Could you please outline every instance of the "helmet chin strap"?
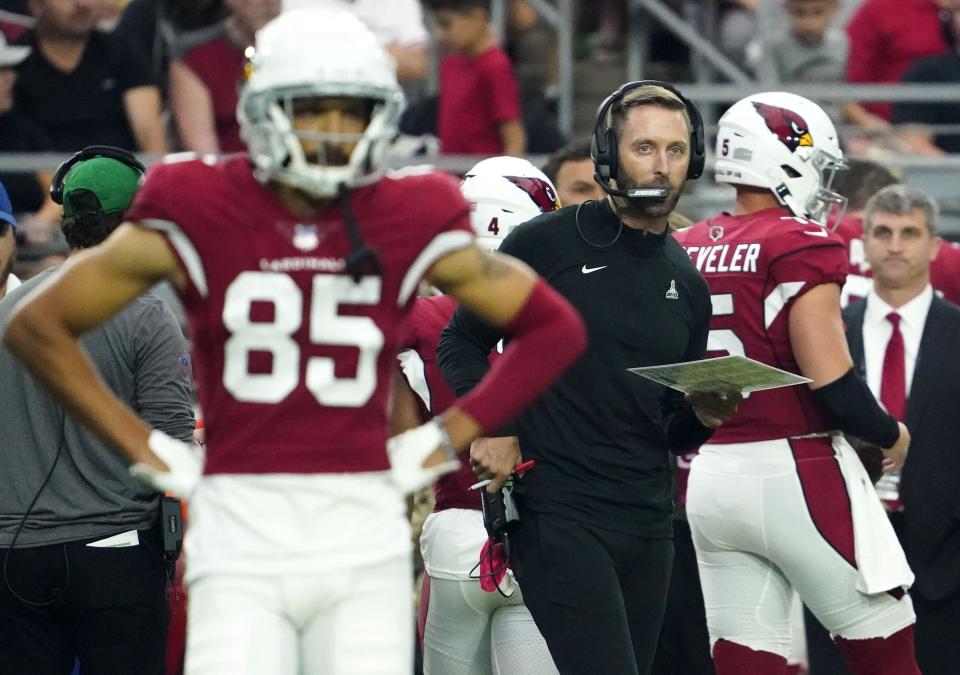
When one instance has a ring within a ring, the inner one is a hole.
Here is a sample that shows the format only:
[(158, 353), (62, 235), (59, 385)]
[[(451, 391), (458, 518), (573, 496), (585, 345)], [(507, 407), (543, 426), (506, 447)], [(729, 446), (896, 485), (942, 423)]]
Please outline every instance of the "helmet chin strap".
[(802, 217), (806, 217), (805, 210), (797, 201), (785, 183), (783, 170), (779, 168), (771, 168), (766, 172), (771, 181), (772, 186), (771, 190), (777, 198), (781, 204), (788, 208), (795, 216)]
[(376, 249), (368, 245), (364, 240), (349, 200), (349, 188), (344, 182), (338, 186), (338, 195), (347, 235), (350, 241), (350, 250), (346, 258), (346, 270), (355, 283), (359, 283), (365, 271), (378, 276), (382, 276), (382, 270)]

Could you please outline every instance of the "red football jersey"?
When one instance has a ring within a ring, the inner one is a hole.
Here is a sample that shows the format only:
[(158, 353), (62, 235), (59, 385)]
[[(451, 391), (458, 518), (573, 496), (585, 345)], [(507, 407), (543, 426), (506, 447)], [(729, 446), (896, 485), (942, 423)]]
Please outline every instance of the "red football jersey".
[[(431, 415), (440, 415), (453, 404), (456, 398), (443, 377), (436, 362), (436, 352), (441, 333), (457, 306), (456, 300), (449, 296), (442, 295), (417, 298), (407, 324), (402, 348), (415, 351), (423, 368), (423, 378), (426, 384), (427, 405)], [(456, 472), (442, 476), (434, 484), (436, 511), (453, 508), (480, 509), (480, 494), (475, 490), (470, 490), (470, 486), (478, 481), (468, 462), (462, 462), (460, 469)]]
[(931, 265), (931, 284), (934, 289), (942, 293), (944, 298), (952, 303), (960, 305), (960, 244), (948, 242), (942, 242), (938, 255)]
[[(792, 216), (787, 210), (778, 208), (737, 216), (723, 214), (697, 224), (677, 236), (710, 286), (713, 309), (708, 345), (708, 357), (738, 354), (797, 374), (799, 370), (789, 341), (788, 316), (792, 304), (807, 291), (823, 283), (843, 284), (847, 271), (846, 250), (840, 238), (814, 223)], [(830, 426), (805, 385), (754, 392), (742, 403), (736, 415), (714, 433), (711, 443), (736, 443), (788, 437), (829, 430)]]
[(871, 271), (866, 259), (862, 238), (863, 234), (863, 222), (858, 218), (845, 216), (834, 230), (844, 243), (847, 249), (849, 269), (847, 278), (841, 292), (841, 306), (845, 307), (850, 304), (866, 298), (872, 286)]
[(349, 202), (366, 243), (376, 250), (383, 273), (366, 275), (356, 284), (344, 269), (350, 246), (339, 201), (309, 218), (298, 217), (254, 178), (246, 156), (218, 160), (194, 160), (156, 165), (151, 169), (126, 217), (164, 233), (190, 279), (182, 297), (189, 321), (199, 395), (207, 429), (206, 473), (313, 473), (387, 470), (387, 400), (402, 323), (410, 310), (420, 279), (436, 260), (472, 241), (468, 206), (451, 177), (425, 170), (389, 173), (374, 184), (350, 191)]

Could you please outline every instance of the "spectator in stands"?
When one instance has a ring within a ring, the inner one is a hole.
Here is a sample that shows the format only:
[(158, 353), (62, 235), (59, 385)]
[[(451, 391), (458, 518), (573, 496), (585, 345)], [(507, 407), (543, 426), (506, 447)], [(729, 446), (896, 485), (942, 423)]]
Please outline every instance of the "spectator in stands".
[(283, 11), (305, 6), (327, 5), (350, 12), (359, 18), (374, 34), (380, 43), (397, 61), (397, 79), (404, 86), (427, 76), (429, 35), (424, 24), (420, 0), (283, 0)]
[(624, 0), (600, 0), (595, 3), (580, 3), (591, 6), (592, 11), (596, 13), (597, 27), (593, 37), (594, 47), (592, 54), (593, 61), (599, 65), (606, 65), (621, 62), (623, 58), (624, 39), (626, 19), (626, 9)]
[(446, 154), (523, 155), (526, 147), (525, 133), (521, 119), (518, 88), (509, 59), (497, 45), (490, 24), (490, 0), (426, 0), (427, 6), (432, 10), (438, 26), (437, 38), (441, 46), (449, 54), (441, 61), (438, 124), (438, 134), (442, 152)]
[[(960, 108), (955, 101), (948, 103), (930, 103), (916, 102), (895, 104), (893, 114), (893, 123), (906, 126), (899, 130), (900, 137), (912, 152), (922, 155), (938, 156), (947, 153), (960, 153), (960, 133), (956, 130), (948, 134), (937, 134), (925, 128), (925, 125), (960, 125)], [(907, 71), (902, 78), (902, 82), (935, 82), (956, 88), (960, 80), (960, 1), (953, 6), (941, 9), (940, 16), (942, 30), (950, 46), (950, 52), (919, 58)]]
[[(945, 52), (948, 47), (941, 31), (938, 16), (939, 10), (958, 0), (865, 0), (845, 28), (849, 39), (849, 54), (847, 64), (847, 80), (852, 83), (897, 83), (916, 58)], [(889, 129), (892, 112), (892, 104), (877, 102), (851, 103), (844, 104), (844, 113), (848, 120), (866, 129), (882, 130)]]
[(557, 85), (558, 71), (556, 31), (543, 20), (529, 0), (512, 0), (507, 6), (505, 49), (513, 64), (520, 94), (520, 105), (526, 141), (526, 151), (531, 154), (545, 154), (554, 152), (564, 144), (566, 139), (558, 127), (557, 102)]
[(136, 52), (117, 36), (96, 30), (102, 7), (100, 0), (30, 0), (30, 10), (36, 21), (35, 28), (25, 36), (25, 43), (33, 47), (28, 57), (17, 67), (18, 77), (15, 93), (18, 109), (38, 123), (51, 140), (53, 149), (67, 151), (93, 144), (107, 144), (131, 150), (162, 153), (166, 148), (161, 115), (161, 101), (159, 89), (150, 74), (149, 65), (139, 59)]
[(0, 185), (0, 298), (4, 297), (8, 292), (20, 285), (20, 280), (12, 273), (17, 254), (17, 247), (14, 234), (17, 224), (12, 212), (9, 198), (1, 182)]
[[(52, 143), (34, 122), (14, 109), (14, 91), (17, 75), (15, 67), (27, 57), (31, 48), (8, 45), (0, 32), (0, 152), (35, 152), (49, 150)], [(52, 175), (49, 171), (7, 171), (0, 172), (0, 178), (19, 214), (34, 214), (31, 219), (43, 223), (55, 223), (59, 221), (60, 209), (49, 197), (49, 188)]]
[(772, 34), (760, 36), (748, 49), (748, 61), (760, 81), (767, 85), (794, 82), (838, 82), (843, 80), (847, 58), (847, 37), (833, 22), (838, 8), (838, 0), (786, 0), (785, 5), (788, 15), (788, 22), (785, 27)]
[[(3, 582), (0, 586), (0, 662), (4, 673), (69, 673), (78, 657), (82, 673), (90, 675), (113, 673), (163, 674), (168, 612), (165, 593), (166, 574), (160, 530), (160, 495), (130, 476), (127, 464), (112, 448), (95, 437), (57, 403), (6, 347), (0, 347), (0, 379), (5, 385), (0, 407), (0, 502), (0, 555), (3, 565)], [(159, 428), (184, 442), (192, 440), (193, 422), (191, 374), (186, 342), (169, 308), (149, 292), (84, 337), (84, 345), (110, 389)], [(62, 226), (73, 253), (99, 244), (120, 222), (137, 189), (143, 167), (131, 156), (117, 154), (125, 158), (80, 155), (61, 182), (64, 210)], [(26, 282), (0, 304), (0, 329), (4, 329), (17, 301), (55, 274), (51, 272)]]
[(128, 43), (140, 51), (142, 59), (150, 62), (153, 74), (165, 95), (168, 89), (168, 71), (170, 61), (181, 57), (191, 48), (209, 39), (221, 30), (220, 23), (229, 13), (222, 0), (131, 0), (125, 7), (114, 32), (124, 37)]
[(589, 200), (599, 200), (606, 196), (599, 184), (594, 179), (595, 168), (590, 152), (590, 138), (574, 140), (550, 155), (542, 170), (553, 183), (562, 206), (577, 205)]
[(759, 0), (723, 0), (719, 3), (718, 32), (718, 48), (736, 64), (743, 65), (747, 63), (747, 48), (757, 30), (757, 11)]
[(516, 76), (521, 92), (555, 96), (558, 76), (556, 33), (540, 16), (529, 0), (515, 0), (509, 3), (506, 29), (508, 38), (508, 51), (513, 58)]
[(281, 8), (281, 0), (224, 0), (231, 13), (223, 22), (221, 31), (208, 41), (189, 50), (182, 58), (171, 63), (169, 73), (169, 91), (171, 107), (183, 149), (205, 154), (243, 151), (245, 146), (240, 137), (239, 125), (236, 118), (239, 85), (242, 80), (246, 48), (253, 44), (256, 31), (278, 15)]

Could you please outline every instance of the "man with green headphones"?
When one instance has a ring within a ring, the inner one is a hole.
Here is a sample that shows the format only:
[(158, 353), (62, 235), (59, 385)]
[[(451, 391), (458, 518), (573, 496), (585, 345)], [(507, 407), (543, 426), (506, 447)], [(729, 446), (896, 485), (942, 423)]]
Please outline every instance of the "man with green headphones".
[(130, 152), (110, 146), (91, 146), (79, 152), (59, 167), (52, 181), (51, 194), (53, 201), (63, 206), (63, 217), (61, 227), (71, 251), (89, 247), (101, 243), (122, 221), (122, 217), (140, 186), (145, 168)]
[[(123, 673), (163, 674), (168, 616), (160, 528), (160, 494), (131, 476), (125, 460), (65, 412), (7, 349), (0, 345), (0, 379), (4, 384), (4, 396), (0, 398), (0, 543), (0, 662), (5, 672), (69, 673), (78, 658), (84, 675)], [(81, 341), (109, 388), (157, 428), (182, 441), (191, 442), (194, 423), (191, 368), (185, 339), (170, 309), (157, 297), (147, 292), (103, 325), (85, 334)], [(139, 186), (144, 167), (130, 154), (112, 147), (96, 146), (82, 150), (60, 167), (53, 180), (52, 197), (65, 208), (61, 225), (72, 255), (102, 242), (120, 223)], [(25, 282), (0, 302), (0, 331), (4, 330), (16, 303), (57, 272), (52, 268)]]

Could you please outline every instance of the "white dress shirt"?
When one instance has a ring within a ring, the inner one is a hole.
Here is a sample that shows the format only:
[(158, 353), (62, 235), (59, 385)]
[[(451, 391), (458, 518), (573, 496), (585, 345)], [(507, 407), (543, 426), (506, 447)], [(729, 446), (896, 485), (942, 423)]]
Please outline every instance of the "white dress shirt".
[(878, 296), (872, 287), (867, 296), (862, 332), (867, 384), (879, 402), (885, 351), (893, 330), (892, 325), (886, 317), (891, 312), (897, 312), (901, 318), (899, 326), (904, 342), (906, 394), (909, 398), (912, 379), (925, 323), (933, 298), (933, 290), (929, 283), (920, 294), (898, 309), (894, 309)]

